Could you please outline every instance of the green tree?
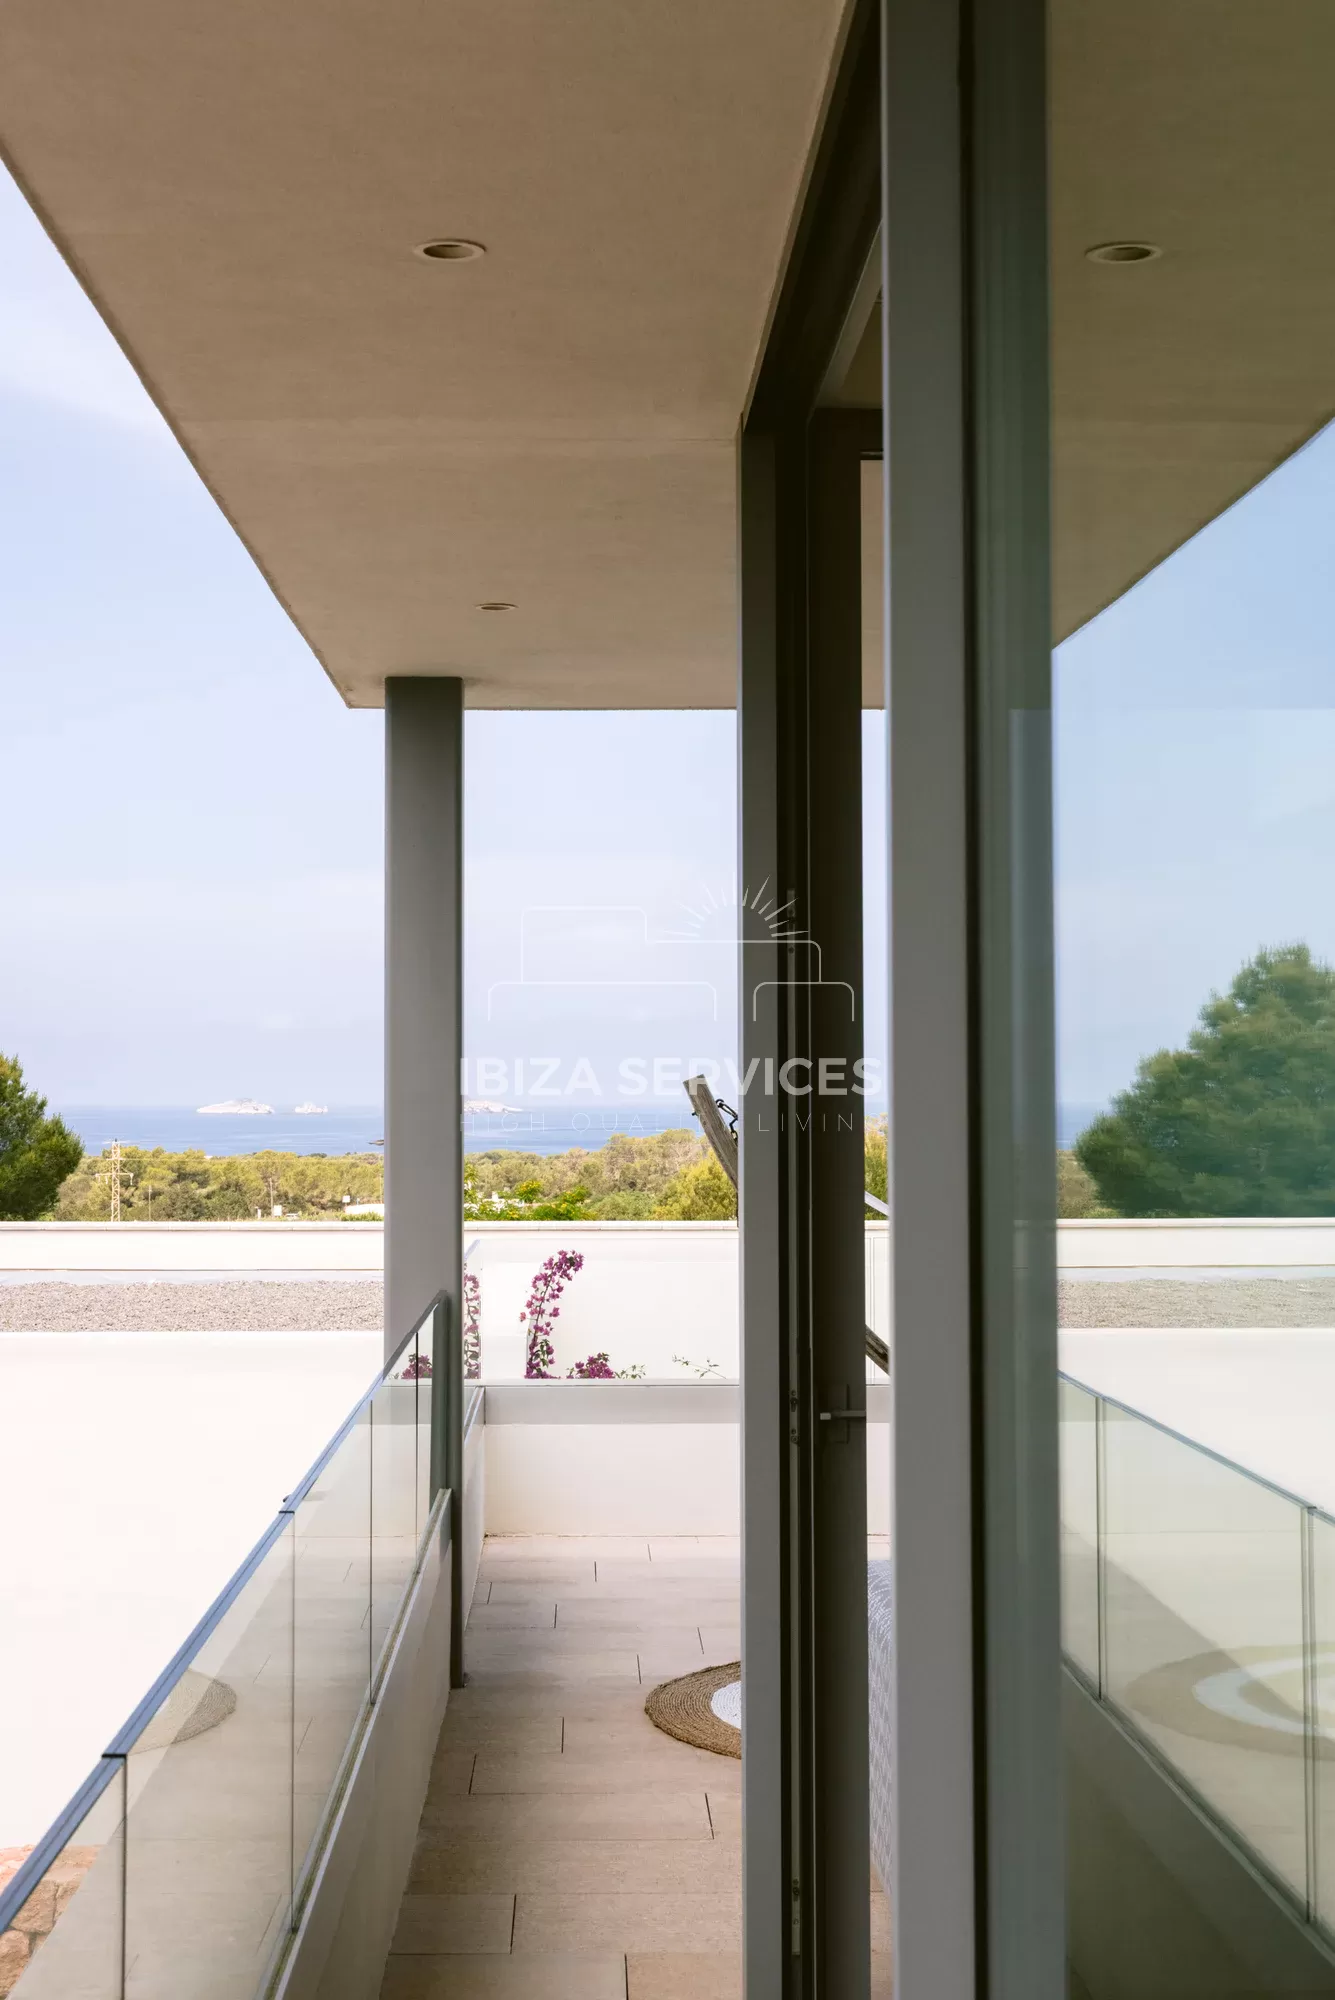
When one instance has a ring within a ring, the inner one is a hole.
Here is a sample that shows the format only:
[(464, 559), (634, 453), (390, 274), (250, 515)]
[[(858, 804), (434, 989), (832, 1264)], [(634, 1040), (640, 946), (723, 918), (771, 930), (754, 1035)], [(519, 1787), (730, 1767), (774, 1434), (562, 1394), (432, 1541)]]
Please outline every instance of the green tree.
[[(883, 1115), (865, 1120), (864, 1139), (864, 1189), (883, 1202), (888, 1201), (888, 1119)], [(880, 1213), (869, 1208), (865, 1212), (870, 1219)]]
[(688, 1221), (734, 1219), (737, 1214), (736, 1192), (729, 1178), (711, 1153), (708, 1157), (684, 1168), (667, 1187), (653, 1211), (655, 1219)]
[(464, 1213), (467, 1219), (498, 1220), (638, 1219), (654, 1215), (655, 1205), (685, 1168), (704, 1159), (709, 1148), (699, 1135), (683, 1128), (642, 1136), (615, 1132), (597, 1151), (575, 1147), (561, 1154), (543, 1155), (495, 1150), (466, 1156)]
[[(346, 1198), (355, 1203), (383, 1201), (383, 1162), (373, 1155), (309, 1156), (267, 1151), (252, 1155), (210, 1157), (199, 1149), (173, 1155), (160, 1148), (122, 1147), (122, 1165), (126, 1175), (122, 1203), (122, 1220), (233, 1220), (267, 1216), (276, 1202), (288, 1217), (342, 1216)], [(104, 1220), (110, 1211), (105, 1158), (86, 1159), (61, 1187), (56, 1214), (62, 1220)]]
[(1305, 944), (1260, 951), (1237, 975), (1226, 995), (1211, 995), (1184, 1050), (1161, 1050), (1140, 1062), (1135, 1083), (1079, 1137), (1075, 1152), (1103, 1202), (1117, 1214), (1167, 1217), (1335, 1215), (1335, 969), (1314, 959)]
[(17, 1060), (0, 1054), (0, 1220), (34, 1220), (44, 1215), (53, 1207), (63, 1181), (79, 1166), (83, 1145), (58, 1116), (47, 1116), (46, 1099), (24, 1086), (22, 1070)]
[(650, 1219), (654, 1216), (655, 1197), (644, 1190), (621, 1189), (612, 1192), (591, 1205), (587, 1211), (588, 1219), (602, 1221), (630, 1221)]

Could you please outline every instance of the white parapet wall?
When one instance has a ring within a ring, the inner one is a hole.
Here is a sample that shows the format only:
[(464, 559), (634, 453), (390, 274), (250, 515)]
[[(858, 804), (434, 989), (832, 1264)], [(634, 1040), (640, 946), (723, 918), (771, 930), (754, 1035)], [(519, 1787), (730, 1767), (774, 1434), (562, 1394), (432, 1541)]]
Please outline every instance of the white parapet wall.
[[(565, 1287), (552, 1328), (557, 1372), (605, 1351), (614, 1370), (640, 1369), (651, 1378), (737, 1377), (739, 1357), (738, 1227), (733, 1222), (472, 1222), (464, 1224), (469, 1268), (479, 1279), (485, 1376), (493, 1380), (523, 1378), (527, 1328), (522, 1316), (541, 1266), (561, 1251), (579, 1252), (584, 1265)], [(221, 1223), (0, 1223), (0, 1279), (40, 1278), (379, 1277), (383, 1271), (384, 1227), (375, 1222), (265, 1220)], [(870, 1223), (866, 1230), (867, 1321), (884, 1335), (888, 1330), (888, 1241), (884, 1223)]]
[(740, 1525), (739, 1397), (735, 1383), (625, 1384), (538, 1382), (487, 1385), (486, 1432), (486, 1530), (492, 1535), (736, 1536)]
[(1335, 1268), (1335, 1218), (1286, 1218), (1132, 1219), (1061, 1220), (1058, 1225), (1058, 1266), (1061, 1273), (1074, 1277), (1086, 1272), (1240, 1269)]
[(327, 1273), (378, 1276), (383, 1268), (383, 1225), (374, 1223), (270, 1220), (208, 1223), (186, 1222), (0, 1222), (0, 1273), (40, 1276), (107, 1274), (161, 1275)]
[[(740, 1529), (739, 1388), (734, 1382), (624, 1383), (535, 1381), (490, 1383), (485, 1394), (486, 1528), (491, 1535), (736, 1536)], [(868, 1385), (868, 1532), (884, 1536), (890, 1525), (889, 1391), (882, 1383)]]
[(528, 1324), (520, 1319), (543, 1265), (563, 1250), (581, 1254), (584, 1266), (566, 1283), (552, 1327), (556, 1371), (563, 1377), (574, 1364), (605, 1351), (614, 1370), (643, 1369), (650, 1378), (683, 1378), (712, 1366), (721, 1377), (735, 1377), (738, 1370), (738, 1249), (735, 1223), (501, 1223), (464, 1225), (468, 1267), (480, 1282), (483, 1375), (491, 1382), (524, 1377)]
[[(731, 1222), (466, 1222), (467, 1267), (479, 1277), (484, 1374), (492, 1381), (523, 1378), (527, 1327), (522, 1317), (541, 1266), (561, 1251), (579, 1252), (584, 1264), (565, 1286), (551, 1330), (559, 1375), (593, 1354), (606, 1352), (615, 1371), (642, 1370), (653, 1379), (735, 1378), (739, 1367), (738, 1234)], [(378, 1278), (383, 1271), (384, 1225), (374, 1222), (268, 1220), (225, 1223), (0, 1223), (0, 1279), (228, 1276)], [(1179, 1220), (1102, 1219), (1061, 1221), (1057, 1230), (1058, 1270), (1069, 1279), (1145, 1275), (1161, 1272), (1335, 1270), (1335, 1218)], [(884, 1222), (865, 1228), (867, 1322), (886, 1338), (890, 1329), (889, 1240)]]

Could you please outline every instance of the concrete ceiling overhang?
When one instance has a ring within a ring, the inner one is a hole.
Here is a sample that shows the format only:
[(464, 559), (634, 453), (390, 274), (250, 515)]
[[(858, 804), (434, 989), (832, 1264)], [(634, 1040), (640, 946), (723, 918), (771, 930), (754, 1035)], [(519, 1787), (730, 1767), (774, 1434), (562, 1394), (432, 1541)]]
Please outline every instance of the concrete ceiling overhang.
[[(771, 310), (838, 46), (845, 0), (673, 0), (671, 5), (535, 0), (231, 0), (8, 0), (0, 15), (0, 140), (13, 170), (270, 582), (347, 700), (378, 704), (387, 674), (458, 671), (482, 706), (732, 706), (736, 688), (735, 439)], [(427, 263), (415, 247), (440, 236), (480, 240), (488, 253), (474, 262)]]
[[(753, 376), (838, 43), (843, 0), (693, 0), (638, 10), (610, 0), (557, 9), (540, 0), (301, 0), (206, 7), (197, 0), (9, 0), (0, 14), (0, 140), (17, 175), (278, 594), (349, 701), (378, 704), (386, 674), (458, 671), (481, 707), (731, 706), (735, 685), (735, 433)], [(1329, 162), (1335, 8), (1316, 0), (1054, 0), (1052, 15), (1054, 614), (1058, 637), (1087, 621), (1281, 462), (1335, 411), (1335, 181)], [(442, 234), (482, 240), (489, 254), (473, 263), (426, 264), (413, 247)], [(1089, 263), (1091, 245), (1125, 237), (1161, 244), (1162, 258), (1130, 267)]]
[[(1264, 477), (1335, 415), (1335, 8), (1323, 0), (1054, 0), (1051, 6), (1054, 622), (1059, 639), (1086, 622)], [(1117, 266), (1088, 261), (1090, 247), (1125, 239), (1147, 241), (1163, 250), (1155, 261)]]

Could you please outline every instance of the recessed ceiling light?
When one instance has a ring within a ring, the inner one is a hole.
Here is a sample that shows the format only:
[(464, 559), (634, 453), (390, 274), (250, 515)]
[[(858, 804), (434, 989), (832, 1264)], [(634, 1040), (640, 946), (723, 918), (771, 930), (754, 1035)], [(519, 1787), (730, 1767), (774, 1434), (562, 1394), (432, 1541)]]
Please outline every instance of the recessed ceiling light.
[(466, 261), (476, 259), (486, 255), (485, 246), (479, 242), (462, 239), (436, 239), (418, 246), (417, 254), (426, 259), (434, 261)]
[(515, 603), (508, 601), (492, 600), (479, 602), (476, 608), (481, 611), (491, 613), (500, 612), (506, 612), (517, 607)]
[(1159, 258), (1162, 254), (1161, 246), (1141, 241), (1114, 241), (1093, 246), (1084, 253), (1089, 261), (1110, 264), (1128, 264), (1149, 261)]

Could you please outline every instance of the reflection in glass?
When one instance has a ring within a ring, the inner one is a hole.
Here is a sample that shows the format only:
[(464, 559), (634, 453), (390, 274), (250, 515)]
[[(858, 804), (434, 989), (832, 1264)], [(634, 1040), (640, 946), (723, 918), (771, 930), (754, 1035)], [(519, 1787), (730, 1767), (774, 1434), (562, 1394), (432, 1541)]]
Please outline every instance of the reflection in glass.
[[(892, 1953), (889, 1893), (892, 1878), (894, 1773), (892, 1712), (894, 1646), (892, 1533), (891, 1390), (888, 1374), (869, 1357), (866, 1363), (866, 1468), (868, 1551), (868, 1685), (869, 1821), (871, 1861), (871, 2000), (885, 2000), (892, 1988)], [(861, 528), (863, 913), (863, 1048), (880, 1065), (888, 1044), (887, 840), (886, 777), (888, 762), (884, 703), (883, 534), (883, 465), (878, 458), (863, 461), (860, 480)], [(889, 1349), (892, 1335), (890, 1225), (885, 1209), (889, 1194), (890, 1132), (882, 1077), (866, 1099), (865, 1190), (874, 1198), (864, 1206), (865, 1326)], [(879, 354), (879, 308), (868, 338), (872, 353)]]
[(1105, 1409), (1106, 1553), (1106, 1671), (1108, 1696), (1301, 1899), (1306, 1896), (1302, 1510), (1293, 1502), (1187, 1444), (1113, 1407)]
[(291, 1921), (293, 1777), (293, 1522), (285, 1515), (257, 1565), (196, 1656), (127, 1746), (126, 1923), (127, 1992), (137, 2000), (178, 2000), (182, 1992), (258, 1991)]
[(371, 1667), (371, 1423), (369, 1407), (361, 1412), (298, 1505), (294, 1516), (294, 1788), (293, 1857), (298, 1911), (309, 1879), (316, 1839), (337, 1794), (344, 1766), (369, 1698)]
[(0, 1939), (0, 1991), (27, 2000), (120, 2000), (124, 1959), (124, 1759), (105, 1760), (112, 1768), (96, 1775), (109, 1778)]
[(370, 1561), (371, 1669), (373, 1685), (378, 1684), (400, 1604), (414, 1573), (417, 1547), (418, 1412), (420, 1390), (430, 1384), (393, 1377), (379, 1385), (370, 1402)]
[(1062, 1639), (1064, 1652), (1097, 1688), (1101, 1684), (1099, 1542), (1099, 1427), (1097, 1398), (1074, 1382), (1063, 1381), (1060, 1386), (1059, 1418), (1062, 1578)]
[(430, 1512), (431, 1500), (435, 1336), (439, 1308), (433, 1307), (417, 1327), (407, 1369), (416, 1385), (415, 1414), (415, 1529), (417, 1546), (420, 1550)]
[[(1333, 174), (1328, 138), (1335, 41), (1323, 9), (1200, 8), (1179, 0), (1117, 8), (1050, 0), (1050, 208), (1056, 890), (1063, 1369), (1108, 1397), (1093, 1471), (1105, 1540), (1102, 1607), (1105, 1708), (1087, 1686), (1068, 1691), (1069, 1934), (1075, 1975), (1092, 2000), (1222, 1993), (1273, 1996), (1335, 1991), (1335, 1967), (1310, 1921), (1330, 1915), (1325, 1644), (1335, 1638), (1330, 1571), (1335, 1360), (1335, 590), (1329, 527), (1335, 505), (1335, 296), (1325, 275)], [(1063, 1414), (1064, 1636), (1069, 1656), (1090, 1676), (1089, 1454), (1069, 1397)], [(1136, 240), (1160, 254), (1109, 262), (1098, 246)], [(1256, 1897), (1254, 1856), (1282, 1893)], [(1167, 1770), (1201, 1807), (1182, 1815)]]

